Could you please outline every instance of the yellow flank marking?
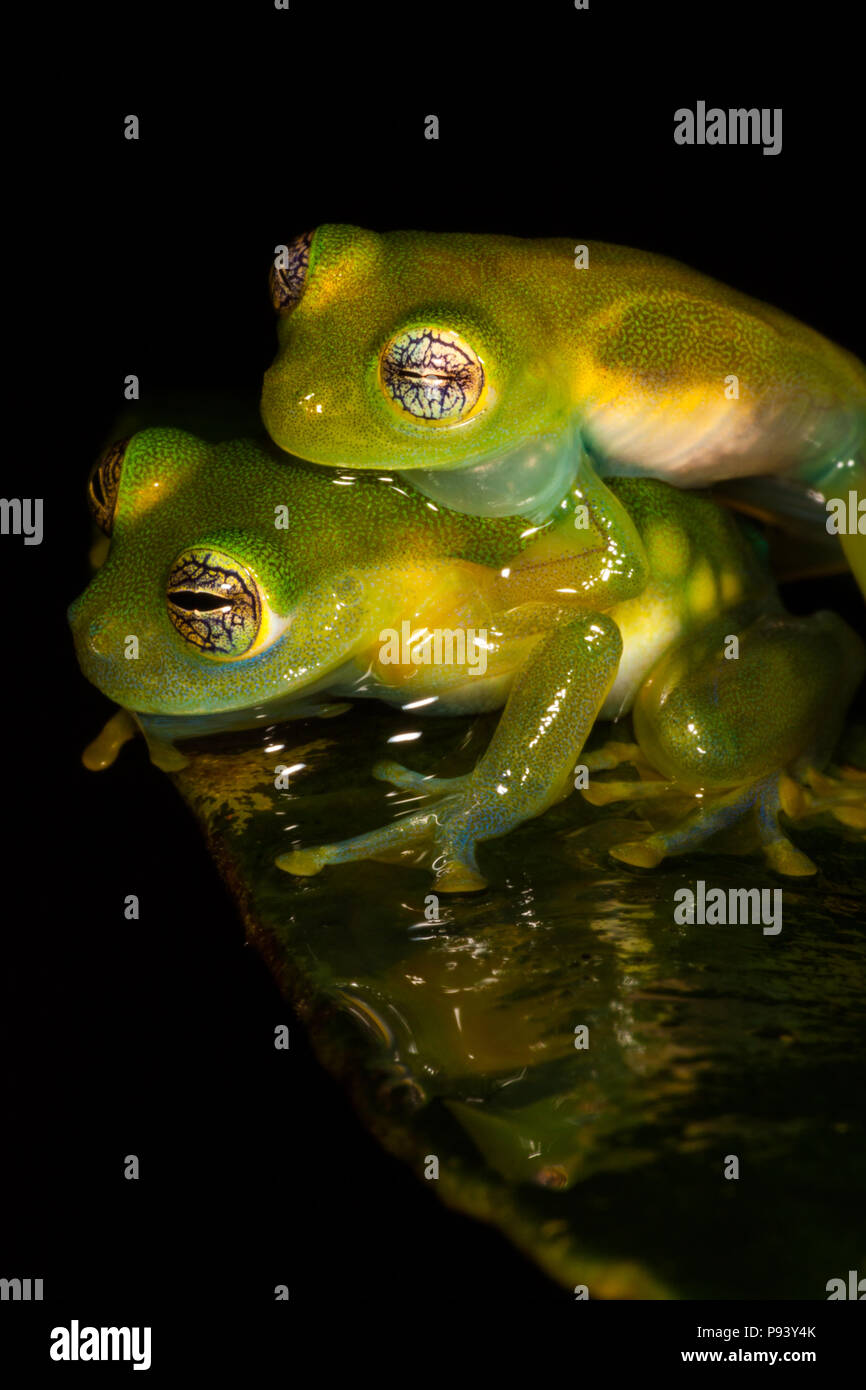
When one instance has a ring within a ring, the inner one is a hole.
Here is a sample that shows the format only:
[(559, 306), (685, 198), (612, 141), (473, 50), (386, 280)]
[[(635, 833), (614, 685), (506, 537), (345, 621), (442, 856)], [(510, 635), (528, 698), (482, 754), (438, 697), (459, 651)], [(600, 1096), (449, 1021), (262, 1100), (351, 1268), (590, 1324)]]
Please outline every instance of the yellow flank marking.
[(733, 572), (725, 571), (721, 576), (721, 593), (723, 601), (727, 602), (735, 599), (741, 595), (742, 589), (742, 585), (739, 577)]
[(692, 346), (685, 343), (683, 348), (674, 354), (667, 368), (668, 379), (660, 385), (655, 371), (652, 384), (645, 383), (640, 376), (640, 367), (622, 370), (611, 362), (603, 365), (588, 355), (581, 357), (571, 378), (573, 401), (580, 406), (590, 402), (594, 411), (613, 409), (622, 421), (630, 420), (638, 424), (672, 420), (684, 426), (700, 415), (709, 429), (739, 407), (739, 402), (725, 397), (718, 376), (702, 374), (688, 385), (683, 378), (695, 369), (685, 358)]
[(631, 701), (654, 663), (672, 645), (683, 629), (676, 606), (656, 588), (652, 587), (638, 597), (614, 606), (610, 613), (622, 636), (623, 650), (616, 678), (605, 703), (602, 719), (614, 717), (624, 700)]
[(697, 563), (694, 568), (688, 584), (688, 602), (692, 614), (696, 616), (703, 616), (710, 613), (718, 603), (718, 588), (714, 574), (709, 564), (705, 559)]

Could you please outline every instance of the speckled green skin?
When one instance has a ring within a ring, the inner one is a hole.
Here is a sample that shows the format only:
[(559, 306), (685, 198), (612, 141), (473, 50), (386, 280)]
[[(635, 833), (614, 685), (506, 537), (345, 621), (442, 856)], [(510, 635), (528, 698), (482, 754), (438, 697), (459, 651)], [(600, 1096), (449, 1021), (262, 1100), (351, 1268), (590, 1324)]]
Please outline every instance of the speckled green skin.
[[(389, 765), (383, 775), (433, 795), (435, 805), (361, 840), (290, 855), (283, 867), (304, 874), (329, 863), (426, 839), (438, 846), (440, 887), (458, 890), (482, 885), (474, 846), (541, 813), (569, 790), (584, 742), (598, 716), (615, 717), (633, 707), (642, 755), (683, 791), (703, 795), (753, 787), (809, 754), (825, 760), (864, 663), (859, 640), (831, 613), (803, 621), (785, 616), (759, 554), (730, 515), (708, 500), (652, 480), (614, 479), (610, 491), (639, 538), (648, 562), (639, 575), (610, 566), (606, 580), (579, 592), (556, 586), (575, 535), (571, 508), (530, 533), (515, 519), (493, 520), (446, 512), (395, 483), (298, 464), (249, 440), (213, 446), (174, 430), (145, 430), (126, 447), (111, 507), (111, 547), (87, 590), (69, 609), (77, 654), (84, 673), (111, 699), (145, 717), (174, 716), (178, 736), (200, 716), (280, 716), (307, 696), (374, 696), (404, 707), (426, 700), (418, 715), (506, 707), (493, 740), (472, 774), (454, 782), (435, 782)], [(171, 621), (166, 590), (179, 556), (219, 552), (256, 591), (261, 627), (242, 655), (206, 653)], [(472, 673), (471, 662), (390, 665), (382, 659), (382, 633), (405, 621), (413, 630), (470, 629), (485, 632), (486, 669)], [(583, 532), (586, 552), (604, 550), (605, 522)], [(740, 635), (740, 659), (728, 661), (723, 651), (730, 634)], [(280, 508), (288, 508), (286, 529), (274, 525)], [(137, 656), (127, 657), (130, 636), (137, 638)]]
[[(373, 233), (349, 226), (325, 225), (315, 232), (302, 293), (295, 307), (279, 316), (279, 354), (265, 377), (261, 411), (269, 434), (284, 450), (319, 463), (362, 468), (452, 468), (576, 421), (596, 456), (643, 473), (684, 474), (692, 485), (736, 472), (820, 465), (830, 455), (862, 443), (866, 434), (866, 370), (860, 362), (800, 322), (665, 257), (595, 242), (588, 243), (588, 269), (575, 269), (575, 245), (571, 241), (412, 232)], [(439, 427), (393, 409), (378, 380), (380, 349), (402, 326), (429, 325), (460, 332), (478, 353), (495, 400), (467, 421)], [(739, 377), (740, 398), (725, 400), (725, 378)], [(823, 424), (817, 438), (803, 427), (820, 418)]]
[[(541, 497), (544, 468), (562, 473), (561, 496), (570, 486), (566, 457), (590, 461), (600, 477), (633, 474), (691, 487), (749, 475), (785, 474), (830, 497), (845, 496), (852, 486), (866, 493), (866, 369), (860, 361), (800, 322), (667, 258), (597, 242), (587, 242), (588, 265), (577, 269), (574, 241), (404, 231), (379, 234), (351, 226), (323, 225), (313, 233), (308, 266), (297, 275), (298, 301), (279, 311), (279, 351), (263, 382), (262, 417), (272, 440), (292, 455), (330, 466), (431, 473), (499, 463), (496, 478), (486, 483), (488, 500), (515, 485), (530, 505)], [(396, 405), (382, 378), (383, 350), (401, 330), (457, 332), (482, 362), (485, 384), (481, 399), (463, 415), (445, 420), (420, 419)], [(480, 478), (474, 472), (441, 496), (448, 506), (482, 511)], [(842, 541), (861, 586), (866, 584), (866, 537)], [(550, 448), (553, 462), (538, 467), (539, 445)]]

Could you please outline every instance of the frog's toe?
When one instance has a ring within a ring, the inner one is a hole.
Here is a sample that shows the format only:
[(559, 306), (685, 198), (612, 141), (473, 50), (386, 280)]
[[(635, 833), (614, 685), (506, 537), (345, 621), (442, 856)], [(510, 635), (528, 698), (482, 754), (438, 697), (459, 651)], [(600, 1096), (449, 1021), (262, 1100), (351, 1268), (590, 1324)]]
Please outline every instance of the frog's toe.
[(803, 877), (815, 875), (817, 867), (807, 855), (795, 847), (781, 829), (775, 838), (764, 844), (764, 853), (768, 865), (781, 875), (788, 877)]
[(610, 852), (613, 857), (622, 862), (634, 867), (653, 868), (659, 864), (667, 852), (663, 846), (654, 842), (657, 837), (653, 836), (646, 839), (624, 843), (611, 848)]
[(297, 876), (308, 877), (318, 874), (328, 861), (326, 852), (329, 846), (324, 846), (319, 848), (294, 850), (278, 856), (275, 862), (280, 869)]
[(443, 852), (435, 862), (433, 866), (436, 877), (436, 887), (438, 891), (448, 893), (460, 893), (481, 891), (489, 885), (480, 871), (475, 858), (474, 847), (465, 845), (459, 848), (451, 848)]
[[(828, 816), (851, 832), (866, 832), (866, 773), (856, 768), (837, 768), (832, 776), (808, 765), (794, 774), (783, 772), (723, 795), (703, 798), (700, 806), (674, 825), (639, 841), (630, 841), (613, 847), (609, 853), (620, 861), (636, 867), (655, 867), (665, 856), (693, 850), (718, 831), (723, 830), (753, 807), (762, 850), (770, 868), (787, 877), (811, 876), (818, 871), (812, 860), (794, 845), (779, 820), (782, 813), (790, 822), (806, 821)], [(666, 793), (666, 783), (595, 783), (595, 805), (615, 800), (636, 800)]]
[(781, 807), (792, 820), (809, 818), (829, 814), (839, 823), (854, 831), (866, 831), (866, 771), (852, 767), (837, 768), (832, 775), (807, 766), (801, 775), (801, 781), (787, 775), (780, 780)]
[(414, 771), (392, 761), (383, 761), (374, 766), (373, 775), (377, 780), (384, 781), (400, 789), (422, 792), (432, 795), (446, 795), (461, 790), (468, 780), (468, 776), (453, 778), (439, 778)]
[(582, 792), (584, 799), (592, 805), (600, 806), (622, 801), (635, 801), (665, 797), (681, 792), (676, 783), (660, 779), (653, 781), (602, 781), (590, 783)]
[(429, 824), (434, 817), (429, 812), (398, 819), (391, 824), (378, 830), (340, 841), (313, 847), (303, 847), (280, 855), (275, 859), (276, 866), (286, 872), (300, 876), (313, 876), (326, 866), (372, 858), (412, 846), (423, 841), (429, 833)]
[(833, 808), (832, 813), (835, 819), (840, 823), (852, 829), (866, 830), (866, 805), (857, 807), (841, 806)]
[(642, 775), (647, 774), (651, 777), (657, 777), (658, 775), (647, 760), (639, 746), (635, 743), (618, 740), (609, 740), (602, 746), (590, 752), (583, 752), (582, 762), (590, 773), (615, 769), (627, 763), (635, 767)]
[[(599, 748), (582, 756), (582, 763), (592, 776), (587, 786), (581, 789), (585, 800), (595, 806), (607, 805), (614, 802), (666, 798), (673, 794), (682, 794), (678, 784), (665, 779), (648, 761), (638, 745), (612, 739)], [(598, 780), (593, 774), (615, 770), (628, 763), (638, 774), (638, 779), (625, 780), (617, 779)]]

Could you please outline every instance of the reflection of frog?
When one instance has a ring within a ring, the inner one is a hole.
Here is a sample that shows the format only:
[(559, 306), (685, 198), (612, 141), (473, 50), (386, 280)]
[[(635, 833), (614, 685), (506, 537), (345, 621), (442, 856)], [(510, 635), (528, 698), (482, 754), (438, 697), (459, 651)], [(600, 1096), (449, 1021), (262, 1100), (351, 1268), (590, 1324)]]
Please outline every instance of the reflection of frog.
[[(695, 797), (695, 810), (677, 828), (616, 850), (625, 861), (645, 865), (695, 844), (754, 805), (769, 861), (785, 873), (811, 872), (812, 866), (790, 843), (778, 825), (779, 805), (794, 811), (833, 749), (848, 703), (865, 667), (861, 642), (830, 612), (803, 619), (785, 615), (754, 543), (728, 513), (703, 497), (654, 480), (612, 479), (609, 493), (648, 557), (646, 570), (610, 568), (586, 588), (557, 584), (563, 557), (581, 540), (590, 554), (609, 536), (609, 521), (589, 508), (587, 529), (575, 530), (572, 497), (554, 522), (533, 529), (517, 521), (453, 513), (390, 481), (303, 466), (249, 440), (211, 446), (177, 430), (148, 430), (106, 453), (90, 481), (91, 510), (111, 539), (106, 559), (70, 612), (79, 661), (87, 677), (149, 728), (177, 738), (210, 726), (279, 719), (310, 698), (376, 697), (417, 716), (506, 708), (491, 742), (471, 774), (453, 780), (424, 777), (388, 763), (377, 774), (409, 791), (418, 804), (386, 828), (336, 845), (301, 849), (277, 861), (294, 874), (312, 874), (327, 864), (432, 842), (442, 890), (481, 887), (475, 845), (542, 813), (571, 789), (584, 743), (596, 719), (633, 710), (637, 745), (586, 755), (591, 795), (644, 797), (673, 787)], [(843, 806), (849, 824), (862, 822), (862, 789), (823, 778), (822, 796)], [(655, 780), (611, 784), (594, 781), (595, 771), (624, 759), (655, 770)]]
[[(279, 352), (264, 381), (261, 413), (274, 442), (293, 455), (319, 464), (408, 473), (412, 484), (446, 506), (481, 515), (519, 514), (535, 522), (547, 519), (578, 477), (608, 507), (602, 477), (634, 474), (690, 487), (753, 475), (780, 474), (830, 498), (866, 497), (866, 370), (857, 359), (789, 316), (666, 258), (610, 245), (481, 235), (377, 234), (350, 226), (326, 225), (297, 239), (276, 261), (271, 283), (279, 318)], [(866, 592), (866, 536), (842, 535), (847, 558)], [(770, 506), (778, 510), (783, 491), (777, 487)]]

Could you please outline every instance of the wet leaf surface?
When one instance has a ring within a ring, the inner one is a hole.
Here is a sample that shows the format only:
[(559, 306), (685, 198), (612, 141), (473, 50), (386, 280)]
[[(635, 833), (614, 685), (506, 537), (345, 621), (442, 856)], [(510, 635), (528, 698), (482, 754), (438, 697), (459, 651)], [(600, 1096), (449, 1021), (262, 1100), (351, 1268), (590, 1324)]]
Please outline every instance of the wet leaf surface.
[[(274, 859), (293, 846), (350, 836), (388, 821), (402, 796), (369, 775), (406, 719), (372, 705), (331, 720), (299, 722), (185, 747), (190, 764), (173, 778), (202, 824), (255, 943), (306, 1024), (322, 1062), (342, 1080), (370, 1129), (424, 1179), (430, 1155), (439, 1159), (438, 1194), (449, 1204), (496, 1225), (556, 1280), (605, 1298), (823, 1298), (827, 1280), (866, 1263), (866, 1223), (860, 1178), (864, 1159), (864, 855), (862, 845), (825, 826), (792, 832), (821, 870), (811, 879), (782, 880), (769, 873), (742, 830), (715, 853), (683, 856), (649, 871), (628, 869), (609, 858), (607, 847), (636, 833), (647, 809), (592, 808), (577, 795), (480, 853), (492, 886), (481, 895), (441, 896), (434, 912), (432, 877), (414, 852), (392, 862), (346, 864), (300, 880), (275, 868)], [(767, 936), (760, 925), (677, 925), (673, 893), (701, 879), (712, 887), (783, 889), (783, 927)], [(447, 776), (470, 768), (494, 725), (484, 720), (428, 720), (405, 761)], [(276, 766), (297, 766), (287, 791), (275, 788)], [(739, 1180), (723, 1175), (730, 1155), (739, 1159)]]

